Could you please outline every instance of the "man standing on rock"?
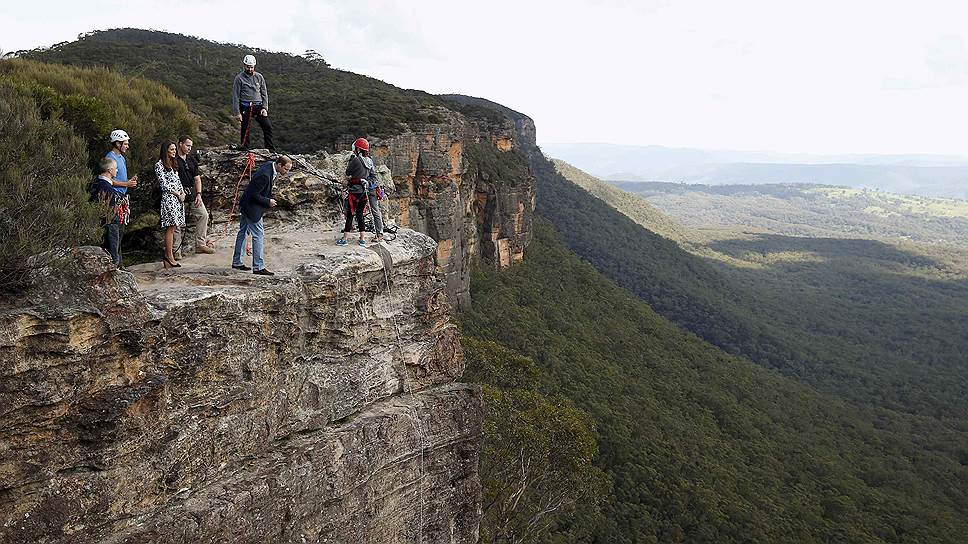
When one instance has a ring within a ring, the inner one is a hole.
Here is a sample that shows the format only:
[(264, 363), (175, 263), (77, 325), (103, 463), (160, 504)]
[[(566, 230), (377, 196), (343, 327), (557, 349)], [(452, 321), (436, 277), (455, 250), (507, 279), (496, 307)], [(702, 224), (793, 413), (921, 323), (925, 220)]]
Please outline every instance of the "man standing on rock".
[(265, 79), (262, 74), (255, 71), (256, 61), (254, 55), (245, 55), (243, 62), (244, 69), (235, 77), (233, 85), (232, 104), (233, 112), (241, 124), (241, 147), (249, 149), (249, 132), (253, 117), (261, 127), (263, 134), (265, 148), (271, 151), (275, 151), (272, 139), (272, 127), (268, 115), (268, 93)]
[[(263, 164), (255, 173), (240, 200), (240, 227), (236, 240), (232, 264), (233, 269), (246, 270), (252, 269), (254, 274), (270, 276), (275, 274), (265, 268), (263, 252), (263, 239), (264, 235), (263, 216), (268, 209), (277, 205), (276, 200), (271, 198), (272, 190), (275, 179), (279, 176), (285, 176), (292, 169), (292, 159), (285, 155), (280, 155), (275, 161)], [(252, 268), (245, 266), (242, 261), (242, 253), (247, 233), (252, 233)]]
[[(178, 151), (176, 157), (178, 174), (186, 196), (184, 203), (185, 218), (190, 218), (194, 222), (195, 232), (195, 253), (201, 253), (210, 254), (215, 252), (207, 238), (207, 234), (209, 215), (202, 200), (201, 189), (201, 179), (196, 158), (192, 153), (193, 142), (189, 136), (181, 136), (178, 141)], [(176, 228), (174, 244), (177, 253), (180, 253), (184, 228)], [(180, 257), (176, 253), (176, 259)]]

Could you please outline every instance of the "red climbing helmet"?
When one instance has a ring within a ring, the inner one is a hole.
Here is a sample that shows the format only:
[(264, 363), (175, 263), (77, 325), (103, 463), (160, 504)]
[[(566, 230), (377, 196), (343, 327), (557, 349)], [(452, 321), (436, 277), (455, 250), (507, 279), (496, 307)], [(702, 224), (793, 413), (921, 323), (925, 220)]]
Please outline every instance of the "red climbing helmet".
[(358, 149), (364, 151), (369, 151), (369, 145), (368, 141), (364, 138), (357, 138), (353, 144), (353, 149)]

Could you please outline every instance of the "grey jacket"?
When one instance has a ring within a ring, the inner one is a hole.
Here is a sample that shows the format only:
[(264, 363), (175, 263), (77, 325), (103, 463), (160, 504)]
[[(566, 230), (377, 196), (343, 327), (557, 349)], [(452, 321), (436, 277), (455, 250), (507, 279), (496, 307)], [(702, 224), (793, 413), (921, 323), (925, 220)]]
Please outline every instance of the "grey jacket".
[(262, 109), (268, 109), (269, 104), (268, 93), (266, 83), (262, 74), (258, 72), (254, 72), (251, 76), (243, 70), (236, 77), (233, 84), (232, 105), (233, 114), (240, 114), (240, 102), (262, 102)]

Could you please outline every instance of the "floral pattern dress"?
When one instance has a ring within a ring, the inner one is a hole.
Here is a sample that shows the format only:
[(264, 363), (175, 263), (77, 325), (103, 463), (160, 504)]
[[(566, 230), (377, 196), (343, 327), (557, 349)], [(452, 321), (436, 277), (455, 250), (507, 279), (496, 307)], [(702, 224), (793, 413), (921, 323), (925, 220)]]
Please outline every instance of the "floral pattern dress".
[(159, 183), (162, 197), (161, 198), (160, 223), (162, 227), (176, 226), (181, 227), (185, 225), (184, 209), (182, 203), (171, 191), (178, 192), (183, 190), (177, 171), (178, 170), (166, 170), (160, 159), (155, 166), (155, 173)]

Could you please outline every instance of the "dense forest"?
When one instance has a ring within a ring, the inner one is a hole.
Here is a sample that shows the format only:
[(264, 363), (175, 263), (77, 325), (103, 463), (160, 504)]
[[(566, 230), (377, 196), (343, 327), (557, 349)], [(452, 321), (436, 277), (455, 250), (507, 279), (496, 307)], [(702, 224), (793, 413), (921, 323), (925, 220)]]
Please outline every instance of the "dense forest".
[(464, 316), (464, 335), (497, 342), (534, 362), (541, 371), (540, 389), (545, 395), (565, 397), (590, 414), (596, 426), (599, 454), (595, 464), (607, 473), (612, 489), (604, 503), (586, 502), (544, 536), (541, 542), (716, 542), (961, 542), (968, 531), (968, 452), (949, 449), (966, 434), (912, 436), (911, 427), (919, 420), (883, 410), (862, 408), (810, 388), (720, 350), (672, 324), (570, 252), (549, 223), (538, 222), (535, 239), (524, 262), (507, 272), (481, 272), (472, 279), (474, 309)]

